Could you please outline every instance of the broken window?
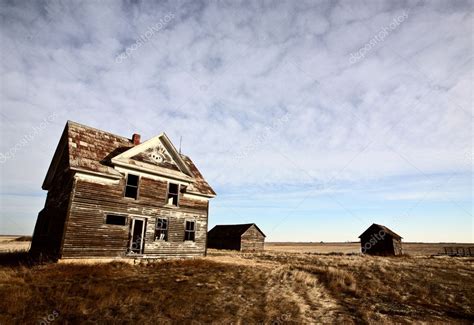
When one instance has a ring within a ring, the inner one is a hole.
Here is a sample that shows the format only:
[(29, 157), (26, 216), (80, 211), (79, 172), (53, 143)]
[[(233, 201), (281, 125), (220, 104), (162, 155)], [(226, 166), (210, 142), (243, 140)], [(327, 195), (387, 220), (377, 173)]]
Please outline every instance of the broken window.
[(179, 184), (169, 183), (168, 191), (167, 204), (170, 205), (178, 206), (179, 188)]
[(187, 241), (194, 241), (195, 239), (195, 221), (186, 221), (185, 230), (185, 235), (184, 240)]
[(139, 180), (139, 176), (131, 174), (128, 174), (127, 176), (125, 192), (125, 197), (127, 197), (137, 199), (138, 191)]
[(162, 240), (167, 241), (168, 239), (168, 220), (163, 218), (158, 218), (156, 222), (155, 229), (155, 240)]
[(108, 214), (110, 215), (106, 215), (106, 224), (115, 225), (125, 226), (127, 218), (124, 216), (120, 215), (116, 215)]

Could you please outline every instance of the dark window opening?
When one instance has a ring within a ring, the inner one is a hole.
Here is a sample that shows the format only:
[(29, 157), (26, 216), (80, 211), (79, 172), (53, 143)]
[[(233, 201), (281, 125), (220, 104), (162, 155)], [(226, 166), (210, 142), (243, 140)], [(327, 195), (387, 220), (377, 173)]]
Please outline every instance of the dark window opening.
[(125, 226), (127, 218), (125, 216), (117, 215), (107, 215), (106, 218), (106, 224), (115, 225)]
[(158, 218), (155, 227), (155, 240), (162, 240), (167, 241), (168, 239), (168, 219)]
[(139, 182), (139, 176), (131, 174), (128, 174), (127, 176), (125, 192), (125, 197), (127, 197), (137, 199)]
[(185, 231), (185, 235), (184, 240), (187, 241), (194, 241), (195, 239), (195, 222), (193, 221), (186, 221)]
[(168, 197), (167, 204), (171, 205), (178, 206), (179, 189), (179, 185), (177, 184), (169, 183), (168, 192)]

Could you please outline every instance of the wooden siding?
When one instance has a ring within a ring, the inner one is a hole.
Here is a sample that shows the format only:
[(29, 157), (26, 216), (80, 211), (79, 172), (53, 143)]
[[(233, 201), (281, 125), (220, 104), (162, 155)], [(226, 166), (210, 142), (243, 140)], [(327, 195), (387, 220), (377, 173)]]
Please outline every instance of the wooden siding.
[(265, 238), (264, 236), (256, 227), (252, 225), (241, 237), (241, 245), (240, 250), (243, 251), (263, 251), (264, 249), (264, 242)]
[(253, 224), (240, 224), (236, 225), (216, 225), (208, 234), (208, 248), (232, 250), (253, 251), (262, 251), (264, 248), (265, 235)]
[(185, 197), (181, 195), (180, 197), (179, 206), (181, 208), (189, 209), (194, 210), (198, 210), (202, 212), (207, 211), (208, 206), (208, 202), (203, 200), (188, 198), (190, 197)]
[(236, 237), (221, 238), (214, 238), (209, 236), (208, 239), (207, 247), (210, 248), (216, 249), (231, 250), (240, 250), (240, 238)]
[[(207, 223), (207, 216), (202, 214), (174, 211), (161, 211), (159, 218), (164, 218), (168, 219), (168, 241), (159, 240), (155, 240), (154, 236), (156, 221), (156, 217), (150, 218), (147, 223), (144, 253), (146, 255), (152, 255), (156, 254), (168, 256), (183, 255), (204, 255), (206, 245)], [(185, 221), (195, 221), (195, 241), (184, 241)]]
[[(111, 185), (106, 185), (79, 179), (75, 183), (75, 189), (65, 235), (62, 253), (62, 258), (91, 257), (120, 257), (126, 255), (129, 244), (129, 235), (131, 216), (143, 217), (147, 218), (144, 248), (144, 255), (151, 255), (163, 257), (186, 256), (196, 256), (204, 254), (207, 229), (207, 202), (185, 198), (180, 194), (179, 207), (173, 207), (165, 206), (167, 187), (167, 182), (140, 177), (138, 200), (122, 197), (125, 184), (125, 179), (121, 180), (119, 184)], [(168, 242), (154, 241), (154, 234), (156, 217), (166, 217), (169, 221)], [(195, 242), (184, 242), (184, 229), (186, 220), (196, 220)], [(127, 225), (123, 226), (105, 224), (106, 213), (127, 215)]]
[(402, 245), (401, 240), (400, 240), (393, 238), (392, 241), (393, 246), (394, 250), (394, 255), (402, 255), (403, 253), (402, 249)]
[(374, 234), (367, 233), (361, 237), (361, 244), (362, 252), (369, 255), (379, 255), (383, 256), (394, 255), (402, 255), (402, 247), (401, 240), (394, 238), (390, 235), (386, 234), (383, 239), (377, 240), (374, 236), (377, 232), (372, 233)]
[(68, 156), (66, 148), (59, 160), (57, 168), (58, 172), (54, 175), (52, 185), (48, 192), (44, 208), (39, 212), (32, 238), (32, 242), (30, 252), (35, 256), (39, 256), (51, 258), (57, 258), (60, 252), (62, 240), (64, 235), (64, 226), (70, 202), (71, 194), (73, 186), (72, 175), (66, 169)]

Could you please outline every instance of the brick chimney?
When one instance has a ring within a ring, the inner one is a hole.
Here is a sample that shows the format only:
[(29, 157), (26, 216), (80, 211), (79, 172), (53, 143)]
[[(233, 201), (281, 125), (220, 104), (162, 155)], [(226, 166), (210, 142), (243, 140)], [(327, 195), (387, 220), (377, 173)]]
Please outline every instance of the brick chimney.
[(133, 144), (136, 145), (140, 144), (140, 138), (141, 138), (140, 134), (133, 134), (132, 139)]

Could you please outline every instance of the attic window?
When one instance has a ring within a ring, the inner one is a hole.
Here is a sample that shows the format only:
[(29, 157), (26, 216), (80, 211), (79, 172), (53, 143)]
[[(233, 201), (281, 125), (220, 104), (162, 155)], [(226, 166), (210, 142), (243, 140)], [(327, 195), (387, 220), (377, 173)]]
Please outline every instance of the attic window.
[(169, 205), (178, 206), (179, 188), (179, 184), (169, 183), (167, 200), (167, 204)]
[(139, 176), (131, 174), (128, 174), (127, 177), (125, 191), (125, 197), (127, 197), (137, 199), (138, 191), (139, 180)]

